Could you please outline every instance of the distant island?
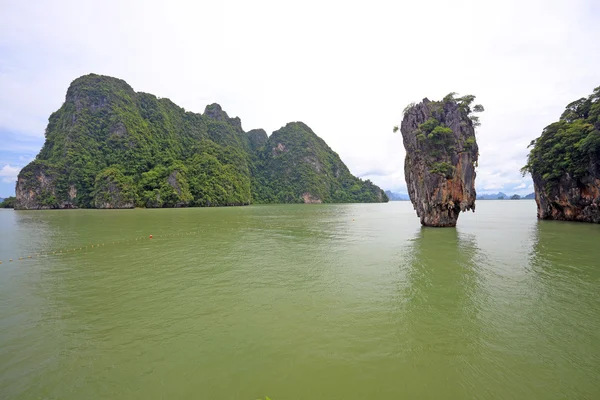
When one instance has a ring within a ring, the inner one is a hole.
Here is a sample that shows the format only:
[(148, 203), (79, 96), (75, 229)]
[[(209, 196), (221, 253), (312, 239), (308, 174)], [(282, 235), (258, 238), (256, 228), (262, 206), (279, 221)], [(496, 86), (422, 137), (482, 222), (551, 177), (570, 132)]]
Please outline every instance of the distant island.
[[(486, 193), (478, 194), (476, 198), (478, 200), (522, 200), (535, 199), (535, 193), (531, 193), (525, 196), (521, 196), (517, 194), (509, 195), (502, 192), (497, 193), (493, 194)], [(410, 201), (409, 195), (406, 193), (402, 193), (394, 192), (387, 190), (385, 192), (388, 197), (390, 201)]]
[(15, 197), (10, 197), (6, 198), (0, 198), (0, 208), (14, 208), (15, 206)]
[(525, 196), (521, 196), (517, 194), (509, 195), (502, 192), (500, 192), (493, 194), (489, 194), (485, 193), (477, 195), (477, 200), (516, 200), (535, 199), (535, 193), (531, 193)]
[(406, 193), (398, 193), (387, 190), (385, 192), (388, 197), (389, 201), (410, 201), (409, 195)]
[(523, 174), (530, 173), (533, 179), (539, 219), (548, 219), (600, 223), (600, 87), (596, 87), (590, 96), (574, 101), (567, 105), (559, 120), (545, 127), (540, 137), (531, 142), (527, 163), (522, 170)]
[(68, 88), (64, 104), (50, 116), (44, 145), (37, 158), (18, 173), (15, 209), (168, 207), (246, 205), (253, 203), (319, 203), (386, 202), (389, 198), (378, 186), (353, 176), (337, 154), (303, 122), (290, 122), (270, 136), (262, 129), (243, 131), (240, 118), (232, 118), (217, 104), (208, 105), (203, 114), (188, 112), (168, 99), (134, 91), (124, 80), (90, 73), (77, 79)]

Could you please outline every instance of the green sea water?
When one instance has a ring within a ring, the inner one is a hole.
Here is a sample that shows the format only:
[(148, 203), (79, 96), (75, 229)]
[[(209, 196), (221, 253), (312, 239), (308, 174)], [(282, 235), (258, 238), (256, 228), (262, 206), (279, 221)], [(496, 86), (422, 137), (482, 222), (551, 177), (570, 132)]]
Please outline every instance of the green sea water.
[(226, 208), (133, 210), (0, 211), (0, 399), (255, 399), (266, 396), (274, 399), (600, 399), (600, 225), (537, 221), (534, 201), (478, 201), (476, 213), (462, 214), (456, 229), (421, 228), (410, 203), (339, 205), (287, 205)]

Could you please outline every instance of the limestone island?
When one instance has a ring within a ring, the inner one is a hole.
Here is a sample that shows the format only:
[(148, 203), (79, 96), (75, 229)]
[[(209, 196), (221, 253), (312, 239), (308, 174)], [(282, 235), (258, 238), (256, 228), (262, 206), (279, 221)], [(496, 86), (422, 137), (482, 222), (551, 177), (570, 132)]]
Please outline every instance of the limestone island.
[(455, 93), (451, 93), (441, 101), (431, 101), (426, 98), (419, 104), (411, 104), (405, 109), (400, 128), (406, 153), (404, 171), (409, 196), (422, 225), (436, 227), (455, 227), (460, 211), (475, 210), (476, 193), (475, 188), (475, 168), (478, 158), (478, 148), (475, 136), (475, 127), (479, 125), (479, 118), (472, 114), (483, 111), (482, 105), (471, 106), (476, 96), (469, 95), (457, 98)]
[(597, 87), (591, 95), (568, 104), (559, 120), (545, 127), (540, 137), (531, 142), (527, 163), (522, 170), (523, 174), (530, 173), (533, 178), (538, 219), (542, 219), (600, 223), (600, 87)]
[(64, 104), (50, 116), (43, 147), (35, 160), (20, 171), (16, 186), (15, 209), (172, 207), (245, 205), (253, 203), (319, 203), (388, 202), (386, 194), (372, 182), (355, 177), (334, 151), (303, 122), (290, 122), (270, 136), (262, 129), (244, 131), (239, 117), (232, 118), (217, 104), (208, 105), (202, 114), (187, 111), (166, 98), (160, 98), (148, 93), (136, 92), (124, 80), (90, 73), (77, 79), (68, 88)]

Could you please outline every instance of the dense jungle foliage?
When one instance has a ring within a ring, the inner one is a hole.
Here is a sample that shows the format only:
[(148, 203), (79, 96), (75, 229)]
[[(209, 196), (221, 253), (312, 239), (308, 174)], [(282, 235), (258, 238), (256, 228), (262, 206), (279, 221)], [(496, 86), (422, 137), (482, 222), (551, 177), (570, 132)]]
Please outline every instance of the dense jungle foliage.
[(0, 208), (14, 208), (16, 199), (14, 196), (10, 196), (12, 197), (5, 198), (0, 201)]
[(544, 128), (541, 136), (530, 143), (531, 150), (528, 156), (527, 164), (522, 169), (523, 174), (529, 172), (534, 176), (541, 177), (548, 189), (557, 185), (561, 178), (567, 174), (574, 179), (580, 179), (587, 175), (600, 176), (600, 87), (597, 87), (591, 95), (568, 104), (560, 119)]
[(303, 202), (303, 194), (308, 193), (313, 197), (325, 202), (343, 203), (348, 202), (375, 202), (388, 201), (387, 195), (370, 181), (364, 181), (353, 176), (337, 154), (303, 122), (292, 122), (272, 134), (266, 145), (260, 153), (257, 164), (259, 170), (256, 181), (256, 202), (271, 203), (296, 203)]
[[(336, 154), (303, 123), (290, 124), (269, 138), (264, 130), (243, 131), (240, 118), (230, 118), (217, 103), (207, 106), (203, 114), (190, 113), (167, 99), (144, 93), (136, 93), (124, 80), (92, 74), (77, 78), (68, 89), (65, 103), (49, 117), (44, 146), (34, 161), (21, 171), (17, 188), (36, 193), (35, 201), (39, 205), (52, 208), (66, 203), (85, 208), (131, 204), (141, 207), (216, 206), (279, 202), (300, 202), (305, 192), (326, 202), (353, 202), (382, 201), (381, 190), (368, 181), (364, 182), (352, 176)], [(283, 155), (276, 153), (279, 142), (288, 149)]]

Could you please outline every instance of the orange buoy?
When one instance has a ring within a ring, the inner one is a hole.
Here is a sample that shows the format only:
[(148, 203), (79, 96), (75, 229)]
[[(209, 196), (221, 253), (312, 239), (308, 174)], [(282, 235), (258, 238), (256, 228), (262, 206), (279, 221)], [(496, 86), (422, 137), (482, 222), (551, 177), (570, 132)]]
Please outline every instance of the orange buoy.
[(152, 239), (153, 237), (153, 235), (149, 235), (149, 238)]

